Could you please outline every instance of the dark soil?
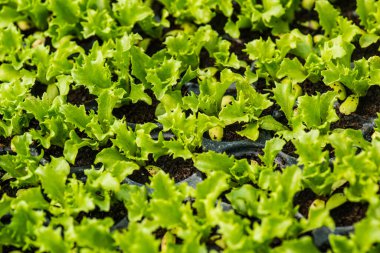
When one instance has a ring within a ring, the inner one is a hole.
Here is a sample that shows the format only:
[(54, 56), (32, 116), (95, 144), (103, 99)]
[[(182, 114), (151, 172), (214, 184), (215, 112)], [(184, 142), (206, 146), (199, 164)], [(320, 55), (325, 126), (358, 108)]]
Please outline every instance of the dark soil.
[(239, 123), (235, 123), (230, 125), (229, 125), (224, 128), (223, 141), (231, 141), (246, 140), (247, 138), (237, 134), (237, 132), (242, 130), (243, 128), (243, 124)]
[[(223, 131), (223, 136), (222, 141), (234, 141), (247, 140), (247, 138), (240, 135), (236, 132), (243, 130), (244, 126), (244, 124), (240, 123), (235, 123), (225, 127)], [(208, 133), (208, 132), (204, 134), (204, 137), (207, 138), (211, 139)]]
[(7, 147), (11, 147), (10, 146), (11, 143), (12, 137), (6, 137), (0, 136), (0, 149)]
[(44, 149), (44, 158), (48, 160), (49, 161), (51, 160), (51, 156), (55, 157), (56, 158), (63, 157), (63, 148), (55, 145), (51, 145), (49, 149)]
[(377, 115), (380, 111), (380, 86), (371, 86), (368, 91), (366, 96), (360, 98), (359, 103), (357, 110), (353, 113), (349, 115), (344, 115), (339, 112), (339, 107), (336, 108), (336, 111), (339, 117), (339, 120), (331, 125), (331, 129), (342, 128), (347, 129), (345, 128), (361, 129), (363, 128), (363, 124), (367, 123), (371, 123), (372, 119), (377, 117)]
[(288, 141), (284, 146), (282, 150), (285, 154), (292, 156), (296, 158), (298, 158), (298, 154), (295, 153), (296, 149), (294, 145), (291, 141)]
[(300, 85), (304, 94), (306, 94), (310, 96), (312, 95), (316, 95), (318, 91), (321, 94), (332, 90), (330, 87), (321, 82), (317, 83), (313, 83), (309, 80), (307, 79), (301, 84)]
[(11, 179), (3, 180), (2, 178), (6, 173), (6, 172), (0, 169), (0, 199), (3, 194), (6, 194), (11, 197), (16, 197), (16, 192), (17, 194), (18, 188), (16, 187), (12, 187), (11, 184), (12, 181), (15, 181), (15, 179)]
[(67, 102), (78, 106), (83, 104), (86, 105), (94, 105), (96, 108), (96, 100), (95, 102), (96, 96), (91, 94), (90, 94), (88, 89), (83, 86), (78, 86), (74, 88), (72, 87), (69, 92), (67, 96)]
[[(336, 226), (350, 226), (364, 218), (369, 204), (363, 203), (346, 202), (342, 205), (338, 207), (331, 210), (330, 215), (333, 219)], [(309, 209), (314, 200), (319, 199), (326, 201), (328, 200), (328, 197), (318, 196), (313, 192), (309, 189), (305, 189), (297, 194), (296, 195), (293, 201), (294, 205), (299, 207), (299, 211), (303, 216), (307, 218), (308, 216)]]
[(45, 93), (47, 89), (47, 85), (43, 84), (38, 81), (37, 80), (33, 86), (32, 85), (31, 91), (30, 91), (33, 96), (41, 98), (44, 93)]
[(380, 42), (379, 41), (377, 42), (372, 44), (366, 48), (361, 48), (359, 44), (359, 42), (354, 42), (355, 49), (354, 50), (351, 57), (352, 61), (355, 61), (363, 58), (367, 59), (371, 57), (379, 54), (379, 52), (378, 50), (380, 46)]
[[(168, 156), (161, 156), (155, 162), (152, 158), (148, 161), (146, 166), (150, 165), (157, 166), (170, 175), (170, 177), (174, 179), (175, 182), (179, 182), (184, 180), (189, 177), (197, 171), (193, 164), (193, 162), (191, 159), (187, 160), (180, 158), (173, 159), (173, 158), (167, 155)], [(147, 167), (143, 167), (138, 170), (133, 172), (133, 174), (129, 176), (129, 178), (139, 183), (144, 184), (150, 182), (150, 174), (146, 168)]]
[(374, 85), (369, 88), (367, 92), (366, 96), (360, 98), (359, 105), (357, 110), (356, 113), (365, 117), (377, 117), (377, 113), (380, 113), (380, 86), (378, 85)]
[(207, 50), (203, 48), (201, 49), (199, 56), (200, 60), (199, 67), (201, 69), (209, 67), (214, 67), (215, 65), (215, 59), (210, 57), (210, 56)]
[(347, 202), (342, 205), (330, 211), (330, 216), (334, 219), (336, 226), (350, 226), (364, 218), (366, 214), (366, 212), (368, 208), (368, 204), (359, 203)]
[[(75, 164), (73, 164), (74, 167), (78, 167), (87, 166), (90, 168), (94, 163), (96, 156), (100, 151), (98, 150), (94, 150), (87, 146), (86, 146), (79, 149), (75, 160)], [(63, 157), (63, 148), (60, 147), (55, 145), (51, 145), (52, 146), (48, 149), (44, 149), (44, 158), (49, 161), (51, 160), (51, 156), (58, 158), (59, 157)]]
[(106, 212), (107, 211), (102, 211), (97, 207), (93, 210), (87, 213), (81, 212), (75, 219), (79, 222), (85, 217), (100, 219), (103, 219), (107, 217), (111, 217), (114, 221), (115, 225), (127, 215), (127, 211), (123, 203), (119, 201), (116, 202), (111, 204), (110, 210)]
[(117, 118), (120, 119), (124, 117), (125, 117), (126, 121), (132, 123), (140, 123), (155, 122), (156, 120), (155, 112), (157, 104), (153, 103), (149, 105), (144, 102), (140, 101), (134, 104), (125, 105), (119, 108), (115, 108), (113, 111), (113, 115)]
[(126, 105), (123, 106), (119, 108), (115, 108), (113, 111), (113, 115), (119, 119), (125, 117), (126, 121), (132, 123), (136, 123), (140, 124), (150, 122), (155, 122), (156, 120), (155, 112), (156, 108), (159, 103), (159, 102), (154, 95), (153, 92), (147, 90), (146, 93), (150, 96), (152, 100), (152, 104), (150, 105), (142, 101), (138, 101), (137, 103), (133, 103)]
[(89, 167), (94, 163), (96, 156), (99, 152), (98, 150), (93, 150), (89, 147), (85, 146), (85, 147), (80, 148), (77, 155), (74, 166), (89, 166)]
[(300, 24), (310, 21), (311, 20), (319, 21), (318, 14), (313, 8), (311, 11), (306, 11), (303, 9), (301, 9), (301, 10), (295, 13), (295, 19), (293, 19), (297, 22), (291, 22), (290, 27), (291, 31), (293, 29), (298, 29), (304, 34), (311, 34), (312, 36), (316, 34), (320, 34), (321, 32), (321, 30), (320, 29), (316, 30), (310, 28), (312, 27), (305, 26)]

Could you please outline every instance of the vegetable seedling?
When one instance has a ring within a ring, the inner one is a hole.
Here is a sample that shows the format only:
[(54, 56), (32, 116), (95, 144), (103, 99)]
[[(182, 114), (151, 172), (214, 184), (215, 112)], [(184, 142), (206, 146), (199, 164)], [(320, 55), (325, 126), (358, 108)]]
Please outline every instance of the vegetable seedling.
[(342, 114), (347, 115), (348, 115), (356, 111), (359, 101), (359, 96), (355, 95), (351, 94), (353, 95), (348, 96), (344, 102), (341, 105), (339, 109)]
[(335, 82), (329, 85), (329, 87), (330, 87), (337, 93), (337, 97), (339, 100), (343, 100), (346, 99), (347, 95), (346, 96), (346, 91), (344, 87), (344, 85), (339, 82)]
[(231, 105), (234, 99), (234, 97), (230, 95), (226, 95), (225, 97), (224, 95), (221, 101), (221, 108), (223, 108), (227, 106), (227, 105)]
[(208, 130), (209, 134), (209, 135), (211, 139), (217, 141), (221, 141), (223, 137), (224, 131), (222, 127), (218, 126), (212, 128)]

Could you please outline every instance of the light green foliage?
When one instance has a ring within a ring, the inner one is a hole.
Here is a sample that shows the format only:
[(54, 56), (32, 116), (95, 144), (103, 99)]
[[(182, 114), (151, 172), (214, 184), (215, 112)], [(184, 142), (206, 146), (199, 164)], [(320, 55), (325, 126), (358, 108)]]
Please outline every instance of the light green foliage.
[[(3, 250), (47, 252), (263, 252), (318, 252), (314, 230), (325, 226), (333, 231), (328, 237), (332, 252), (379, 252), (380, 113), (375, 118), (367, 94), (376, 94), (380, 79), (380, 58), (376, 53), (380, 32), (380, 3), (375, 0), (356, 0), (357, 17), (347, 10), (356, 4), (322, 0), (158, 0), (72, 0), (0, 0), (0, 246)], [(367, 209), (363, 218), (353, 223), (354, 231), (345, 236), (337, 234), (335, 209), (344, 207), (346, 203), (357, 203)], [(305, 192), (312, 190), (317, 195), (308, 208), (296, 205)], [(360, 131), (347, 127), (346, 121), (354, 123)]]
[(298, 106), (298, 113), (302, 120), (308, 128), (316, 128), (321, 130), (325, 132), (329, 130), (330, 124), (338, 120), (339, 118), (337, 115), (333, 106), (335, 99), (336, 94), (332, 92), (327, 92), (321, 95), (318, 92), (316, 96), (310, 96), (306, 95), (298, 98), (299, 105)]

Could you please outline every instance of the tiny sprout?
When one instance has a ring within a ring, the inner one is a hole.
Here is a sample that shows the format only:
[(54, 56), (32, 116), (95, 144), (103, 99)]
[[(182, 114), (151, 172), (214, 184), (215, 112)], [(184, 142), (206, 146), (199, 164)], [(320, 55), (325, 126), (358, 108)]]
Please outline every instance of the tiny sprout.
[(293, 109), (293, 115), (296, 116), (299, 114), (298, 108), (294, 108), (296, 109)]
[(17, 24), (20, 29), (20, 30), (25, 31), (30, 29), (31, 28), (30, 24), (26, 21), (18, 21)]
[(39, 46), (39, 45), (43, 45), (45, 43), (45, 39), (43, 38), (35, 40), (32, 44), (32, 48), (35, 48)]
[(324, 36), (320, 34), (318, 34), (314, 36), (313, 39), (314, 43), (316, 43), (316, 44), (320, 42), (324, 39)]
[(153, 165), (149, 165), (144, 168), (149, 172), (149, 173), (152, 177), (153, 176), (157, 174), (157, 173), (162, 169), (158, 167)]
[(297, 84), (293, 84), (292, 86), (292, 90), (295, 96), (297, 97), (301, 96), (303, 92), (301, 86)]
[(347, 95), (346, 96), (346, 91), (344, 85), (339, 82), (335, 82), (329, 85), (337, 94), (337, 98), (340, 100), (342, 100), (346, 99)]
[(55, 97), (57, 97), (59, 95), (59, 91), (57, 86), (54, 84), (49, 84), (47, 88), (46, 93), (47, 98), (49, 101), (53, 101)]
[(310, 11), (313, 7), (315, 2), (315, 0), (302, 0), (302, 7), (305, 9)]
[(212, 128), (208, 130), (209, 134), (209, 135), (211, 139), (217, 141), (221, 141), (223, 137), (223, 128), (219, 126), (217, 126)]
[(164, 252), (168, 252), (168, 244), (175, 244), (176, 239), (174, 235), (169, 231), (167, 231), (164, 235), (161, 242), (161, 251)]
[(347, 115), (351, 114), (351, 113), (356, 111), (359, 101), (359, 97), (356, 95), (351, 95), (347, 97), (345, 101), (341, 104), (339, 109), (342, 114)]
[(320, 199), (317, 199), (313, 201), (310, 207), (310, 209), (320, 209), (325, 207), (325, 201), (324, 201)]
[(380, 132), (375, 131), (371, 136), (372, 139), (380, 139)]
[(312, 30), (318, 30), (320, 26), (318, 22), (314, 20), (311, 20), (301, 23), (301, 25), (308, 28)]
[(340, 206), (346, 202), (347, 202), (347, 197), (342, 193), (335, 193), (330, 197), (326, 203), (326, 208), (330, 210), (334, 209), (335, 208)]
[(221, 101), (221, 108), (223, 108), (227, 106), (227, 105), (231, 105), (234, 99), (234, 97), (230, 95), (226, 95), (225, 97), (224, 95)]
[(250, 160), (251, 167), (252, 166), (257, 166), (260, 164), (255, 160)]

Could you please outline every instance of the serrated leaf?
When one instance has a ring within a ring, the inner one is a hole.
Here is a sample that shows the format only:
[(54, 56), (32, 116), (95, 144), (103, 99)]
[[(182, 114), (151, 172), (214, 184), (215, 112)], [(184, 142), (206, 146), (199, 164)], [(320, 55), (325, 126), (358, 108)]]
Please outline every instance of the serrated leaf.
[(298, 110), (301, 116), (302, 120), (307, 126), (309, 128), (318, 128), (322, 129), (327, 127), (328, 129), (330, 123), (336, 122), (339, 118), (337, 115), (333, 106), (336, 99), (336, 94), (333, 92), (327, 92), (322, 94), (317, 93), (317, 95), (313, 96), (309, 96), (307, 95), (299, 97), (299, 101)]
[(207, 174), (211, 174), (215, 171), (222, 171), (228, 173), (229, 173), (229, 169), (234, 165), (234, 159), (224, 154), (215, 153), (214, 151), (208, 151), (207, 153), (203, 153), (196, 156), (195, 155), (194, 162), (194, 166), (199, 170)]
[(288, 128), (281, 123), (276, 120), (270, 115), (268, 115), (261, 117), (258, 121), (261, 129), (262, 129), (274, 131), (288, 130)]
[(265, 143), (264, 151), (264, 155), (263, 156), (259, 155), (260, 160), (268, 167), (270, 168), (273, 167), (274, 161), (274, 160), (277, 155), (282, 149), (285, 144), (285, 141), (281, 139), (277, 138), (273, 138)]
[(326, 204), (326, 208), (329, 210), (331, 210), (342, 205), (343, 204), (347, 201), (347, 197), (342, 193), (335, 193), (337, 194), (333, 194), (327, 201)]
[(295, 58), (291, 60), (287, 58), (285, 58), (282, 62), (280, 66), (280, 68), (277, 73), (277, 77), (280, 78), (287, 77), (292, 80), (293, 83), (299, 83), (303, 82), (306, 78), (307, 74), (304, 68), (300, 62), (297, 58)]
[(274, 89), (273, 87), (273, 92), (274, 98), (279, 105), (280, 105), (281, 109), (285, 114), (286, 117), (290, 122), (293, 116), (293, 108), (295, 104), (296, 99), (297, 99), (292, 90), (292, 85), (289, 83), (276, 83), (276, 85)]
[(259, 136), (259, 127), (260, 125), (256, 122), (246, 125), (245, 128), (242, 130), (235, 133), (237, 133), (242, 136), (246, 137), (251, 140), (256, 141)]
[(339, 17), (339, 12), (326, 0), (318, 0), (320, 1), (316, 1), (316, 5), (315, 10), (318, 12), (320, 23), (327, 35), (332, 35), (332, 31), (336, 24), (336, 21)]
[(51, 161), (48, 165), (38, 167), (35, 172), (39, 177), (41, 181), (42, 186), (47, 195), (51, 198), (61, 203), (65, 202), (64, 201), (64, 194), (66, 186), (66, 179), (70, 172), (70, 167), (64, 158), (58, 158), (52, 157)]
[(75, 82), (80, 85), (83, 85), (87, 87), (92, 94), (97, 93), (99, 90), (108, 88), (113, 85), (111, 79), (111, 73), (104, 54), (96, 43), (92, 49), (91, 54), (87, 56), (84, 56), (83, 62), (84, 63), (80, 65), (76, 64), (71, 73)]

